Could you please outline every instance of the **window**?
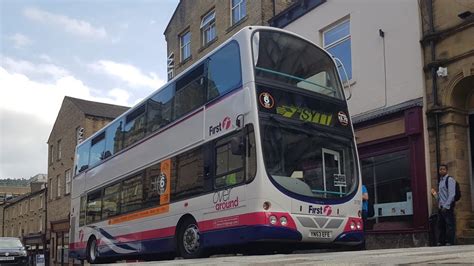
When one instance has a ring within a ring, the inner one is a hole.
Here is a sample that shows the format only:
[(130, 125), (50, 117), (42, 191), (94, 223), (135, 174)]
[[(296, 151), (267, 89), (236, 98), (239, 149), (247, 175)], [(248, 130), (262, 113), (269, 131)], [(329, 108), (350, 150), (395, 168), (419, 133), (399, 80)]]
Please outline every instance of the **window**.
[(174, 119), (177, 119), (202, 105), (204, 102), (205, 93), (204, 78), (204, 65), (202, 64), (197, 67), (181, 78), (176, 82), (176, 91), (174, 107)]
[(65, 171), (65, 178), (66, 182), (65, 193), (66, 195), (70, 194), (71, 190), (71, 170), (69, 169)]
[(241, 68), (239, 47), (237, 42), (231, 42), (211, 56), (208, 62), (208, 82), (207, 99), (210, 100), (223, 95), (233, 89), (239, 88), (242, 84), (241, 75)]
[(144, 200), (145, 198), (144, 206), (149, 207), (156, 206), (160, 204), (160, 196), (159, 192), (160, 188), (161, 168), (161, 163), (158, 163), (146, 169), (145, 173), (144, 190)]
[(81, 196), (80, 201), (80, 208), (79, 221), (79, 225), (81, 226), (85, 225), (86, 219), (86, 207), (87, 205), (86, 196)]
[(140, 140), (144, 137), (145, 133), (146, 123), (146, 118), (145, 114), (146, 110), (146, 105), (142, 105), (134, 110), (129, 114), (125, 117), (124, 135), (123, 148), (125, 148)]
[(236, 24), (238, 22), (243, 19), (246, 15), (246, 0), (230, 0), (231, 2), (231, 9), (232, 25)]
[(121, 212), (124, 213), (136, 210), (141, 208), (142, 201), (143, 197), (142, 178), (142, 174), (136, 176), (122, 182), (121, 203)]
[(116, 215), (121, 212), (120, 211), (120, 204), (119, 206), (120, 200), (120, 183), (116, 184), (108, 187), (104, 189), (103, 205), (102, 214), (102, 219), (105, 219), (112, 216)]
[(235, 185), (243, 181), (244, 177), (243, 164), (243, 155), (233, 155), (231, 148), (231, 142), (232, 138), (241, 138), (234, 134), (220, 140), (216, 142), (216, 169), (215, 184), (215, 188), (219, 188), (227, 186)]
[(39, 199), (40, 203), (39, 205), (41, 206), (39, 207), (40, 209), (43, 208), (43, 197), (41, 194)]
[(61, 195), (62, 190), (61, 183), (61, 178), (59, 174), (57, 177), (57, 197), (60, 197)]
[(53, 188), (53, 179), (51, 179), (53, 178), (49, 179), (49, 184), (48, 188), (49, 198), (51, 201), (54, 197)]
[[(342, 62), (347, 73), (348, 79), (351, 80), (352, 78), (351, 46), (350, 23), (351, 21), (347, 20), (343, 22), (338, 24), (323, 32), (323, 46), (333, 57), (337, 58)], [(339, 65), (340, 63), (336, 61), (338, 65), (338, 69), (341, 75), (342, 80), (346, 81), (347, 79), (343, 70), (342, 71), (342, 66)]]
[(58, 140), (57, 145), (57, 160), (61, 160), (62, 156), (62, 151), (61, 140)]
[(123, 120), (118, 120), (107, 126), (106, 131), (105, 149), (103, 155), (103, 159), (105, 159), (116, 153), (122, 149), (123, 145)]
[(81, 172), (85, 170), (89, 167), (89, 155), (90, 141), (87, 141), (77, 148), (76, 159), (75, 173), (76, 175)]
[(100, 221), (101, 219), (102, 198), (102, 191), (100, 190), (95, 192), (91, 193), (87, 196), (87, 224), (88, 224)]
[(373, 222), (397, 221), (398, 222), (402, 221), (411, 222), (413, 211), (410, 166), (410, 154), (409, 149), (395, 152), (361, 159), (362, 174), (363, 182), (368, 190), (369, 200), (373, 203), (375, 212), (374, 219), (368, 226), (369, 230)]
[(205, 46), (216, 38), (215, 14), (215, 11), (214, 10), (206, 14), (202, 19), (200, 29), (201, 29), (202, 39), (202, 46)]
[(31, 199), (30, 200), (29, 209), (31, 213), (34, 209), (34, 198), (33, 198)]
[(180, 44), (181, 58), (181, 62), (185, 61), (187, 59), (191, 56), (191, 33), (188, 31), (180, 35)]
[(50, 154), (50, 163), (51, 165), (54, 161), (54, 149), (53, 145), (50, 145), (49, 156)]
[[(205, 191), (204, 178), (204, 164), (203, 151), (201, 147), (196, 149), (189, 151), (177, 156), (175, 160), (177, 164), (177, 174), (175, 182), (175, 192), (176, 197), (185, 197), (201, 193)], [(172, 194), (172, 199), (174, 198)], [(171, 182), (173, 183), (173, 179)]]
[(174, 88), (173, 83), (158, 92), (148, 100), (147, 105), (148, 112), (147, 113), (147, 133), (151, 133), (165, 126), (171, 122), (172, 118), (172, 105), (174, 97)]
[(39, 218), (39, 231), (40, 233), (43, 229), (43, 220), (41, 216)]
[(98, 135), (92, 139), (91, 144), (89, 159), (89, 166), (93, 166), (99, 163), (102, 159), (104, 154), (105, 146), (105, 132), (103, 132)]

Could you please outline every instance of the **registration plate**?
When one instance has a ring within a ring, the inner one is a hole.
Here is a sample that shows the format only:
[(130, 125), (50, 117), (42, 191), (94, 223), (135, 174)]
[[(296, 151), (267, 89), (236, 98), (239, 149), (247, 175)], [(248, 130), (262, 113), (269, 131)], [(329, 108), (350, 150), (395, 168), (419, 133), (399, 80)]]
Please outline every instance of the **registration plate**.
[(14, 257), (0, 257), (0, 261), (7, 261), (14, 260)]
[(310, 237), (325, 239), (327, 239), (331, 238), (331, 232), (329, 231), (310, 231)]

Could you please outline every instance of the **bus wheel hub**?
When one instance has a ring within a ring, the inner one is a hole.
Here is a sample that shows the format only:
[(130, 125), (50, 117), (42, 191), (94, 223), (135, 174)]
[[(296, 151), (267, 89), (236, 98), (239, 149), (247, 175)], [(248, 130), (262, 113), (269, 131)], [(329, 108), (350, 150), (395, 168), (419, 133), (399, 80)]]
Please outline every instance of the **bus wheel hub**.
[(199, 234), (199, 230), (196, 225), (190, 225), (185, 231), (184, 233), (183, 240), (184, 247), (186, 251), (187, 252), (191, 254), (197, 251), (199, 247), (199, 238), (200, 238)]

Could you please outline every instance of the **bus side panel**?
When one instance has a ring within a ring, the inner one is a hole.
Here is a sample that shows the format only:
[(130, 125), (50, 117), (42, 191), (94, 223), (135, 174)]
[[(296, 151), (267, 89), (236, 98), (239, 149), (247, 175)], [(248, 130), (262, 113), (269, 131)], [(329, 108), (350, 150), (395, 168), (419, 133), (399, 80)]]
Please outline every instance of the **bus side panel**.
[[(100, 184), (108, 183), (126, 175), (128, 175), (167, 156), (180, 151), (187, 147), (195, 144), (203, 140), (203, 134), (204, 114), (201, 109), (191, 114), (173, 126), (173, 130), (166, 130), (148, 139), (136, 146), (131, 147), (125, 152), (121, 153), (100, 165), (91, 169), (87, 172), (86, 191), (92, 189)], [(165, 140), (174, 140), (172, 141), (163, 141)]]

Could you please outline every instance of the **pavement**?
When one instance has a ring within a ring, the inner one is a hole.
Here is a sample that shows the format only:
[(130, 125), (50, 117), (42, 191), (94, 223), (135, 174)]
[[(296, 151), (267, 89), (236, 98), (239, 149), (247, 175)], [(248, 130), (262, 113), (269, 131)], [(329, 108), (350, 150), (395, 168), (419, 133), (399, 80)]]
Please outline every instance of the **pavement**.
[(335, 252), (331, 251), (316, 252), (312, 251), (286, 255), (281, 254), (258, 256), (248, 256), (236, 255), (216, 256), (209, 258), (188, 260), (178, 259), (167, 261), (115, 263), (110, 265), (130, 266), (149, 265), (234, 265), (257, 265), (261, 266), (272, 265), (323, 265), (327, 264), (352, 265), (362, 265), (373, 264), (377, 265), (420, 264), (451, 264), (474, 265), (474, 245), (458, 245), (456, 246), (432, 247), (369, 250), (361, 251), (339, 251)]

